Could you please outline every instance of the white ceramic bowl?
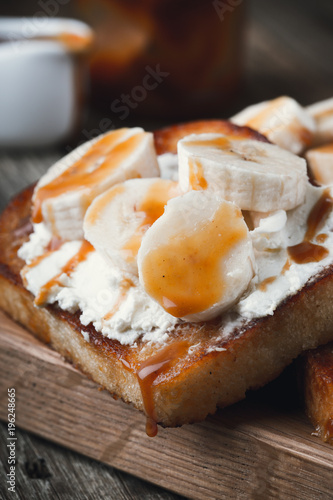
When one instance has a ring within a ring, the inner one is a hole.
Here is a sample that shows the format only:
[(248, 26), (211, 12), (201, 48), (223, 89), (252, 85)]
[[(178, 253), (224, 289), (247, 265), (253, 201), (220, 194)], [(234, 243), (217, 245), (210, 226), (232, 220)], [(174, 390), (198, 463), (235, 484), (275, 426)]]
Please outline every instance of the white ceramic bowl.
[(90, 47), (93, 37), (92, 30), (85, 24), (77, 20), (49, 18), (0, 18), (0, 147), (27, 147), (46, 146), (68, 140), (77, 128), (81, 120), (84, 102), (88, 86), (88, 69), (85, 55)]

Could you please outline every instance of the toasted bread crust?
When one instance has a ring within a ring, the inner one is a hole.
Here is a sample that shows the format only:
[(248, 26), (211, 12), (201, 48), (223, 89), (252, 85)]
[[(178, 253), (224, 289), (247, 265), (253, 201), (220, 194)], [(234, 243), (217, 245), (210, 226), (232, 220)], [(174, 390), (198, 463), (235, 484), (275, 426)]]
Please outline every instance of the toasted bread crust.
[[(23, 287), (19, 272), (24, 263), (16, 255), (17, 249), (28, 236), (30, 229), (28, 219), (31, 207), (32, 188), (28, 188), (12, 201), (0, 218), (0, 307), (16, 320), (25, 326), (44, 342), (48, 343), (65, 357), (107, 390), (143, 411), (144, 405), (142, 394), (148, 391), (154, 407), (154, 419), (163, 426), (175, 426), (202, 420), (210, 413), (214, 413), (217, 407), (227, 406), (243, 398), (247, 390), (260, 387), (274, 378), (297, 356), (304, 350), (314, 348), (333, 339), (333, 308), (331, 302), (333, 290), (333, 270), (332, 265), (306, 285), (300, 292), (286, 300), (277, 308), (274, 315), (247, 322), (227, 336), (223, 334), (221, 318), (205, 323), (180, 325), (171, 333), (165, 349), (173, 349), (175, 361), (167, 364), (165, 369), (158, 373), (145, 391), (139, 379), (140, 368), (158, 356), (162, 350), (155, 345), (139, 342), (136, 347), (123, 346), (118, 341), (109, 339), (97, 332), (92, 325), (84, 326), (80, 323), (79, 314), (70, 314), (53, 305), (42, 309), (34, 307), (32, 295)], [(89, 334), (89, 342), (84, 340), (81, 331)]]
[(193, 134), (210, 133), (220, 133), (228, 135), (235, 138), (246, 138), (256, 140), (263, 142), (270, 142), (266, 137), (250, 128), (245, 126), (240, 127), (228, 121), (220, 120), (203, 120), (201, 121), (193, 121), (186, 123), (171, 126), (154, 132), (154, 138), (156, 150), (159, 155), (169, 152), (174, 154), (177, 153), (177, 144), (180, 139), (187, 135)]
[(304, 358), (304, 364), (303, 369), (304, 377), (303, 381), (306, 407), (306, 410), (318, 434), (322, 440), (328, 442), (333, 445), (333, 343), (330, 343), (306, 354)]

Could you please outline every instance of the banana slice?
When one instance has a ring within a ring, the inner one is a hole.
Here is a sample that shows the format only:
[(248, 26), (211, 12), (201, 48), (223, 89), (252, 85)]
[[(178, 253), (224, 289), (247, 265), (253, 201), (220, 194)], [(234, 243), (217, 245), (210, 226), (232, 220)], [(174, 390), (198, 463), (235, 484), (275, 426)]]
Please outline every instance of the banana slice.
[(180, 194), (178, 183), (172, 181), (157, 178), (153, 179), (134, 179), (118, 184), (96, 198), (87, 211), (84, 222), (84, 236), (113, 266), (126, 273), (137, 275), (137, 255), (143, 235), (152, 224), (163, 214), (165, 205), (169, 199)]
[(306, 110), (315, 121), (316, 127), (314, 141), (315, 144), (324, 144), (322, 143), (333, 141), (333, 98), (329, 98), (329, 99), (319, 102), (307, 107)]
[(306, 152), (305, 156), (307, 160), (310, 167), (312, 173), (315, 179), (319, 184), (324, 185), (328, 185), (333, 183), (333, 142), (320, 147), (311, 149)]
[(281, 209), (290, 210), (304, 201), (307, 182), (306, 164), (305, 160), (272, 144), (251, 140), (236, 140), (220, 134), (191, 135), (178, 142), (179, 169), (179, 183), (184, 192), (190, 190), (211, 189), (218, 192), (224, 199), (235, 202), (242, 210), (252, 210), (262, 212), (268, 212)]
[(314, 120), (305, 109), (300, 106), (295, 100), (289, 97), (282, 96), (271, 101), (267, 101), (250, 106), (234, 116), (229, 120), (238, 125), (245, 125), (254, 129), (265, 135), (269, 140), (283, 148), (297, 154), (301, 153), (305, 148), (311, 144), (315, 130), (315, 124)]
[(224, 200), (212, 191), (192, 191), (168, 201), (164, 213), (148, 230), (142, 240), (138, 255), (139, 279), (146, 292), (170, 314), (185, 320), (198, 322), (211, 319), (234, 304), (247, 289), (254, 274), (254, 257), (251, 239), (240, 209), (233, 204)]
[(95, 197), (112, 186), (127, 179), (138, 177), (152, 177), (160, 175), (152, 134), (144, 132), (142, 128), (123, 128), (106, 134), (79, 147), (53, 166), (36, 186), (33, 199), (33, 222), (39, 222), (44, 221), (53, 234), (65, 240), (81, 239), (83, 235), (83, 218), (88, 207)]

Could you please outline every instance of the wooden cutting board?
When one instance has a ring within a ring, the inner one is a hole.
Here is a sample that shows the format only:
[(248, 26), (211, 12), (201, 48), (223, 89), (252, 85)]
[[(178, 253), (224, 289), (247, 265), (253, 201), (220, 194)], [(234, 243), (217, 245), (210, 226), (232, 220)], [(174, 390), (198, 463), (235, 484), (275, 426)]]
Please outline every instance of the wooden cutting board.
[(266, 396), (252, 398), (224, 410), (200, 424), (190, 425), (177, 429), (160, 429), (156, 438), (148, 438), (145, 433), (145, 419), (141, 413), (120, 401), (116, 401), (107, 393), (61, 358), (57, 353), (41, 343), (25, 330), (0, 313), (0, 384), (1, 390), (0, 419), (7, 421), (7, 388), (15, 387), (16, 391), (16, 422), (18, 426), (71, 449), (193, 499), (267, 498), (300, 499), (331, 499), (333, 490), (333, 447), (322, 442), (310, 433), (313, 429), (300, 409), (281, 408), (264, 401)]

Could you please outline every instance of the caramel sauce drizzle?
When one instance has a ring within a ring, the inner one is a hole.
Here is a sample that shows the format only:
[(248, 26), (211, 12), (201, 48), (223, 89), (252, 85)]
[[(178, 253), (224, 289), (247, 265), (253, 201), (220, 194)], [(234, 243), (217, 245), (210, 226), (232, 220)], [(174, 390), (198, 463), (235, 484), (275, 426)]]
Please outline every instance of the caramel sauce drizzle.
[(188, 165), (189, 163), (189, 181), (190, 185), (193, 190), (204, 190), (208, 188), (207, 180), (205, 179), (202, 165), (198, 159), (195, 159), (189, 158)]
[[(255, 116), (247, 121), (246, 125), (257, 130), (263, 127), (263, 123), (270, 118), (272, 113), (274, 113), (284, 99), (282, 96), (278, 98), (273, 100), (261, 111)], [(281, 120), (277, 115), (275, 118), (273, 114), (273, 118), (277, 119), (276, 125), (273, 127), (271, 123), (264, 127), (266, 131), (268, 130), (272, 130), (281, 126)]]
[(328, 236), (327, 234), (323, 233), (316, 235), (316, 241), (319, 243), (323, 243), (327, 240)]
[(46, 283), (41, 289), (33, 302), (38, 306), (43, 305), (46, 301), (49, 293), (52, 287), (59, 284), (59, 279), (64, 273), (70, 276), (74, 270), (75, 270), (79, 263), (84, 261), (87, 257), (90, 252), (94, 250), (93, 246), (88, 242), (84, 240), (81, 245), (79, 250), (62, 268), (60, 272), (53, 278)]
[(89, 211), (87, 213), (86, 218), (87, 222), (91, 225), (96, 224), (100, 216), (107, 205), (111, 202), (113, 198), (120, 194), (124, 191), (124, 185), (121, 183), (115, 185), (96, 199), (94, 201), (93, 205), (89, 207)]
[(263, 280), (259, 285), (259, 290), (261, 291), (265, 291), (267, 290), (267, 286), (272, 283), (276, 280), (277, 276), (272, 276)]
[(247, 237), (247, 229), (239, 209), (239, 218), (235, 214), (236, 207), (224, 204), (215, 213), (214, 220), (197, 228), (191, 235), (176, 234), (167, 245), (161, 245), (149, 252), (149, 256), (143, 260), (142, 273), (144, 277), (147, 293), (152, 297), (170, 314), (176, 317), (183, 317), (189, 314), (193, 314), (207, 309), (219, 301), (225, 292), (225, 283), (221, 276), (221, 263), (224, 256), (243, 239)]
[(185, 142), (187, 146), (192, 147), (203, 147), (201, 146), (217, 149), (221, 149), (224, 151), (229, 148), (231, 147), (230, 140), (236, 140), (238, 139), (230, 136), (220, 136), (213, 139), (203, 140), (205, 139), (191, 140)]
[(103, 137), (92, 145), (88, 151), (78, 160), (61, 174), (46, 185), (41, 187), (36, 191), (32, 217), (33, 222), (37, 223), (42, 222), (42, 204), (47, 199), (59, 196), (66, 192), (79, 188), (89, 188), (90, 192), (87, 196), (87, 207), (95, 195), (96, 187), (108, 176), (134, 151), (139, 144), (144, 133), (142, 132), (130, 137), (124, 141), (120, 142), (125, 133), (126, 129), (120, 129)]
[(126, 252), (128, 261), (134, 260), (136, 257), (141, 244), (142, 238), (145, 233), (148, 229), (164, 212), (165, 206), (170, 199), (178, 195), (178, 183), (173, 181), (168, 181), (159, 179), (149, 188), (145, 197), (140, 204), (135, 207), (135, 211), (143, 213), (143, 219), (133, 235), (123, 248)]
[(140, 387), (145, 411), (147, 417), (146, 426), (146, 432), (149, 437), (154, 437), (157, 433), (157, 418), (154, 403), (154, 393), (153, 389), (155, 382), (160, 375), (164, 375), (171, 370), (178, 360), (186, 354), (190, 345), (188, 341), (179, 341), (167, 346), (145, 361), (140, 365), (136, 372)]
[(315, 235), (321, 228), (332, 209), (333, 205), (333, 201), (329, 194), (328, 190), (325, 190), (322, 195), (312, 209), (308, 217), (307, 224), (307, 230), (302, 242), (296, 245), (288, 247), (288, 253), (291, 259), (298, 264), (302, 264), (312, 262), (318, 262), (325, 258), (330, 252), (324, 247), (311, 242)]
[(283, 268), (281, 274), (283, 274), (289, 270), (292, 262), (291, 261), (289, 258), (287, 258), (286, 263), (285, 263)]
[(119, 295), (117, 300), (115, 304), (112, 308), (103, 318), (104, 321), (111, 319), (118, 310), (126, 298), (128, 292), (131, 287), (135, 286), (132, 280), (128, 279), (129, 278), (124, 278), (121, 283), (119, 289)]
[(62, 245), (64, 241), (56, 237), (52, 237), (46, 248), (44, 253), (43, 254), (39, 256), (34, 258), (30, 264), (26, 264), (23, 268), (21, 272), (21, 274), (23, 281), (24, 285), (27, 287), (28, 284), (26, 280), (26, 275), (28, 271), (32, 268), (37, 266), (46, 258), (55, 251), (59, 249)]

